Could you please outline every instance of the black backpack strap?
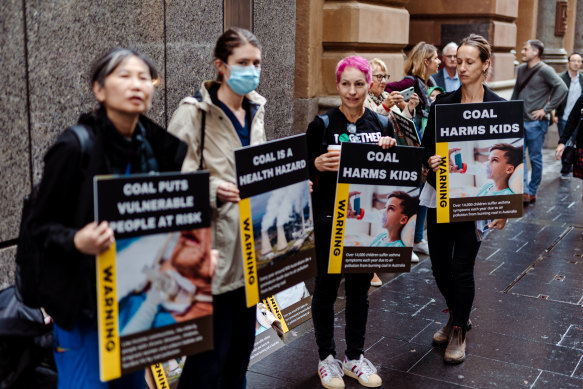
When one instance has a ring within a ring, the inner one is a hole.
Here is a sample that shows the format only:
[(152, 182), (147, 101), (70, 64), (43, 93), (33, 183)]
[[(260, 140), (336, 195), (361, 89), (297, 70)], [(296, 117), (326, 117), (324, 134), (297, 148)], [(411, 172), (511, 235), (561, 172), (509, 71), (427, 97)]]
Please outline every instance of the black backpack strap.
[[(200, 153), (200, 158), (198, 171), (203, 169), (203, 162), (204, 158), (203, 155), (204, 149), (205, 133), (206, 111), (202, 109), (198, 109), (202, 116), (201, 119), (201, 130)], [(203, 98), (202, 94), (200, 90), (198, 90), (193, 96), (197, 101), (202, 102)]]
[(329, 124), (330, 123), (329, 112), (328, 112), (325, 114), (317, 115), (322, 121), (324, 125), (324, 130), (322, 134), (322, 142), (321, 140), (322, 145), (326, 147), (327, 145), (327, 137), (326, 137)]
[(201, 109), (200, 111), (202, 115), (201, 120), (201, 134), (200, 157), (199, 168), (197, 169), (202, 170), (203, 168), (203, 154), (204, 150), (205, 132), (206, 111), (205, 111)]
[(75, 134), (79, 141), (81, 148), (82, 155), (82, 159), (81, 163), (83, 168), (87, 167), (89, 163), (89, 151), (92, 146), (92, 139), (88, 129), (85, 125), (78, 124), (71, 127), (70, 128), (74, 135)]
[[(395, 136), (394, 132), (394, 128), (392, 128), (392, 124), (387, 116), (382, 115), (378, 113), (374, 112), (376, 120), (380, 128), (385, 129), (386, 133), (387, 134), (382, 136), (390, 136), (394, 137)], [(389, 128), (389, 124), (393, 130), (393, 134), (390, 133)]]
[(76, 135), (80, 143), (82, 152), (84, 156), (89, 149), (91, 144), (91, 139), (87, 128), (83, 125), (78, 124), (71, 127), (72, 132)]

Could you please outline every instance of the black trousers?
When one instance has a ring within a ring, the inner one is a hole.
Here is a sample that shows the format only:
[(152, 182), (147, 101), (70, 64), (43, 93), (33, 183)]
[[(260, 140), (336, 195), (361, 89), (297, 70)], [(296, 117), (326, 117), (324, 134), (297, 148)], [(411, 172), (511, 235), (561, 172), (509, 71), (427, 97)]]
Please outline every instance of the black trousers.
[(240, 288), (233, 291), (213, 296), (213, 329), (214, 349), (202, 353), (187, 357), (179, 383), (178, 389), (218, 389), (236, 389), (245, 387), (245, 377), (255, 338), (256, 307), (247, 308), (244, 288)]
[[(334, 337), (334, 303), (337, 297), (339, 287), (343, 274), (328, 274), (328, 262), (332, 225), (329, 221), (316, 223), (315, 233), (317, 266), (317, 275), (315, 281), (315, 288), (312, 300), (312, 317), (314, 325), (317, 346), (320, 360), (324, 359), (329, 355), (336, 356)], [(358, 359), (363, 352), (369, 303), (368, 298), (368, 292), (373, 274), (369, 273), (349, 273), (344, 275), (346, 300), (345, 318), (346, 324), (345, 333), (347, 348), (345, 355), (350, 359)]]
[(474, 222), (436, 223), (436, 208), (428, 208), (428, 219), (427, 235), (433, 274), (439, 289), (446, 301), (447, 306), (453, 317), (453, 325), (466, 329), (475, 294), (474, 271), (475, 260), (481, 243), (477, 240)]

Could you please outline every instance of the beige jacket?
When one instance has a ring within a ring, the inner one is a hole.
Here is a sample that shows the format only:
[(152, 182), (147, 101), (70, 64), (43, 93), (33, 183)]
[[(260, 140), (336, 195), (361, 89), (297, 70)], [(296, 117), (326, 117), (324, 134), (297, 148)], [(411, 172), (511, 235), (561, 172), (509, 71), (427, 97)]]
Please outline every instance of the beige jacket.
[[(212, 246), (221, 252), (212, 286), (213, 294), (222, 294), (244, 286), (243, 265), (239, 226), (239, 213), (238, 204), (230, 202), (221, 204), (216, 197), (216, 191), (219, 184), (226, 181), (236, 184), (234, 154), (233, 150), (242, 147), (239, 137), (229, 118), (220, 107), (213, 104), (208, 90), (216, 81), (205, 81), (199, 91), (201, 101), (195, 97), (186, 97), (181, 101), (168, 126), (168, 131), (187, 143), (188, 151), (182, 167), (182, 171), (189, 172), (198, 170), (200, 158), (201, 122), (200, 110), (206, 111), (206, 116), (203, 163), (203, 168), (210, 172), (210, 200), (212, 211)], [(256, 92), (252, 92), (245, 96), (251, 101), (252, 111), (257, 111), (252, 118), (250, 133), (250, 144), (255, 145), (265, 142), (264, 121), (264, 107), (266, 100)]]

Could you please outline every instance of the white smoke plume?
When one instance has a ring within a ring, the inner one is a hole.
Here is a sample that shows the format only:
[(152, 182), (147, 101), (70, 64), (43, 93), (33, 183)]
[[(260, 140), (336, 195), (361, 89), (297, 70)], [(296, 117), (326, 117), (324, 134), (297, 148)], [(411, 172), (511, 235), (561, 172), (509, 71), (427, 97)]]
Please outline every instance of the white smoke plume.
[(303, 181), (276, 190), (272, 192), (266, 206), (266, 212), (262, 220), (261, 231), (265, 231), (277, 221), (277, 227), (281, 226), (290, 220), (290, 217), (294, 212), (301, 213), (309, 201), (309, 187), (305, 181)]

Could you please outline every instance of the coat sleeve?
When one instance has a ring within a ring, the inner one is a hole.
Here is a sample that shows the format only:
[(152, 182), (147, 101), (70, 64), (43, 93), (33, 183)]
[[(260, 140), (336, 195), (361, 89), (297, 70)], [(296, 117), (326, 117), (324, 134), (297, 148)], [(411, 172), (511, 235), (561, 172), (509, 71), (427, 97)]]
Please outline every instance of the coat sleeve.
[[(193, 172), (198, 170), (201, 157), (201, 117), (199, 108), (192, 104), (186, 103), (182, 103), (174, 113), (168, 125), (168, 131), (186, 143), (188, 148), (182, 167), (182, 172)], [(218, 186), (223, 180), (211, 174), (209, 179), (210, 183), (209, 195), (211, 207), (216, 209), (220, 205), (216, 195)], [(203, 161), (203, 169), (204, 167), (204, 159)]]
[(82, 152), (80, 143), (74, 134), (70, 131), (66, 131), (49, 150), (44, 159), (45, 165), (42, 179), (38, 189), (38, 194), (33, 206), (31, 222), (31, 229), (33, 237), (44, 253), (44, 258), (65, 258), (77, 255), (81, 255), (74, 246), (74, 237), (78, 229), (74, 227), (75, 221), (76, 204), (80, 201), (91, 201), (91, 199), (80, 199), (79, 195), (83, 179), (83, 173), (81, 167)]
[(399, 81), (388, 83), (387, 84), (384, 90), (390, 93), (393, 91), (401, 91), (410, 87), (414, 86), (415, 82), (414, 79), (406, 77)]
[(565, 144), (571, 137), (574, 132), (577, 128), (581, 120), (581, 110), (583, 107), (583, 95), (581, 95), (576, 102), (572, 109), (570, 113), (562, 135), (559, 141), (559, 144)]

